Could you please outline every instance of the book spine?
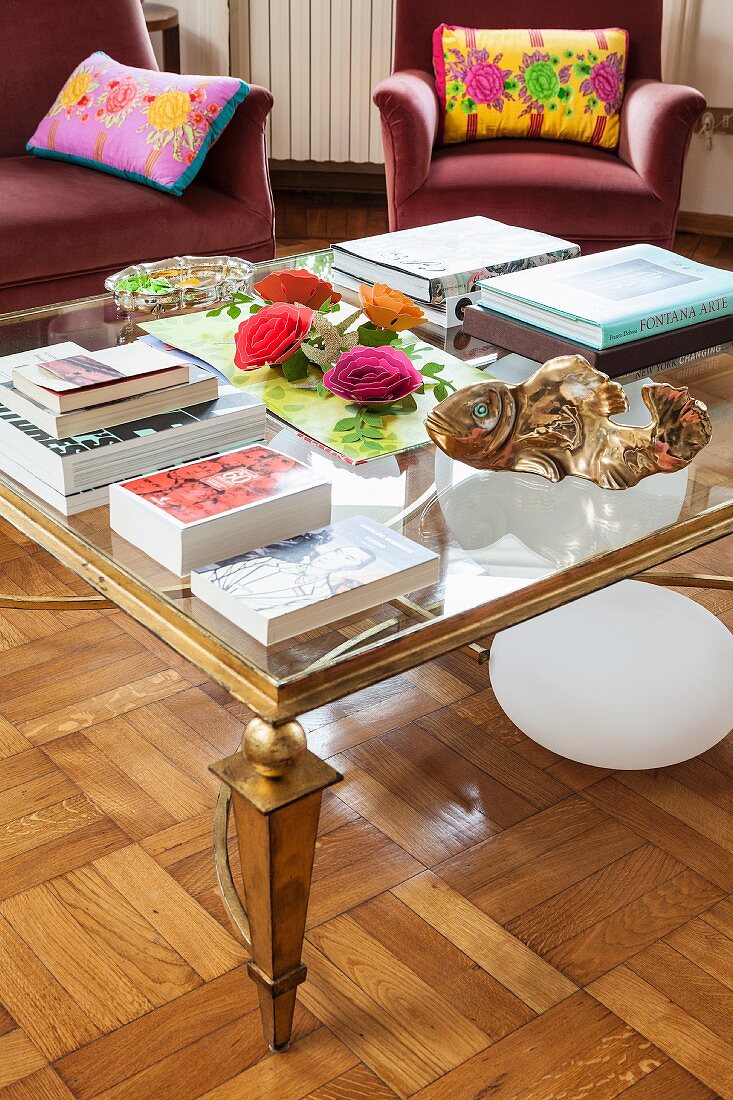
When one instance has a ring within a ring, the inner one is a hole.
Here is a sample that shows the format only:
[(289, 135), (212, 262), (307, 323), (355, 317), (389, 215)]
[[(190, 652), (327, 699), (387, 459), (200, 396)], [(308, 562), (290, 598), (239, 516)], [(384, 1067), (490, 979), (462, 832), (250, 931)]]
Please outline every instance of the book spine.
[(575, 244), (536, 255), (495, 264), (480, 269), (457, 273), (429, 280), (430, 304), (442, 304), (447, 298), (469, 293), (476, 289), (476, 284), (481, 280), (528, 269), (577, 257), (581, 251)]
[(648, 378), (653, 375), (673, 370), (680, 370), (684, 372), (683, 380), (685, 384), (692, 378), (710, 371), (710, 365), (708, 359), (724, 353), (733, 351), (733, 341), (727, 341), (719, 344), (712, 345), (694, 352), (687, 353), (618, 377), (616, 381), (628, 383)]
[(601, 348), (605, 349), (666, 332), (676, 330), (724, 316), (733, 315), (733, 296), (721, 295), (702, 297), (689, 304), (629, 318), (617, 322), (601, 324)]

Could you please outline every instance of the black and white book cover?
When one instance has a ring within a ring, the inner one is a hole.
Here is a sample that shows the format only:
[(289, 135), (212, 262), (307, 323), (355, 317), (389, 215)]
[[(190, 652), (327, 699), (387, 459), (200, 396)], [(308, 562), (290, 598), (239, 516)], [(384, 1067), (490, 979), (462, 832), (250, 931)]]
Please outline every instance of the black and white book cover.
[(367, 608), (381, 601), (436, 581), (438, 576), (438, 555), (368, 517), (358, 516), (192, 571), (192, 591), (220, 611), (237, 621), (241, 610), (245, 622), (261, 625), (255, 636), (270, 641), (297, 631), (288, 631), (285, 620), (296, 620), (296, 614), (322, 606), (308, 629), (338, 616), (338, 610), (325, 606), (335, 599), (363, 590), (363, 599), (349, 600), (349, 613)]

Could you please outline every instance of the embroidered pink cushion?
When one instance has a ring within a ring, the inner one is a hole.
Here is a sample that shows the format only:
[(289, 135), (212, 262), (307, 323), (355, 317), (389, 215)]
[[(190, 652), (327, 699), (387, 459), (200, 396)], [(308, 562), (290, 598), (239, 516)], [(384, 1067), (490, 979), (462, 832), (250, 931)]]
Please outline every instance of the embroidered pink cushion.
[(228, 77), (209, 77), (173, 74), (121, 65), (102, 52), (95, 52), (76, 67), (26, 146), (28, 151), (39, 156), (69, 161), (117, 175), (180, 196), (199, 171), (209, 148), (217, 139), (250, 89), (244, 81)]

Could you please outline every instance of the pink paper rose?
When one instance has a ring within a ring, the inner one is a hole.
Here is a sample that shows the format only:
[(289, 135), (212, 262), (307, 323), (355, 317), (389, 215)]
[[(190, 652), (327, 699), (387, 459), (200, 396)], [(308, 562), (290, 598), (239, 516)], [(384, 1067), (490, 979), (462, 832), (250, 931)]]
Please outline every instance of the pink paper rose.
[(280, 364), (298, 350), (308, 334), (313, 317), (313, 310), (283, 302), (264, 307), (240, 324), (235, 335), (235, 351), (234, 362), (236, 367), (243, 370), (256, 369), (266, 363), (271, 366)]
[(323, 385), (333, 393), (347, 400), (366, 405), (391, 403), (400, 400), (417, 390), (425, 380), (404, 352), (389, 345), (374, 348), (359, 345), (341, 355), (336, 364), (323, 375)]

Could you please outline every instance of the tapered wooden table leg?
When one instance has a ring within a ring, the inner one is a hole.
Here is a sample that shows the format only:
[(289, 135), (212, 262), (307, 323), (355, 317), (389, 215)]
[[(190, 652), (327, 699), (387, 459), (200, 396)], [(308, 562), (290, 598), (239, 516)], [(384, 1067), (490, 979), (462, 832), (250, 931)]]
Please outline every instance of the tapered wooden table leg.
[[(305, 740), (297, 722), (278, 727), (255, 718), (245, 733), (244, 750), (212, 766), (212, 770), (231, 790), (251, 940), (252, 957), (247, 971), (257, 984), (264, 1035), (274, 1050), (285, 1050), (290, 1042), (297, 987), (307, 976), (301, 957), (322, 791), (342, 778), (335, 770), (305, 749)], [(282, 744), (291, 743), (294, 737), (299, 744), (289, 757)]]

